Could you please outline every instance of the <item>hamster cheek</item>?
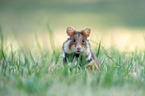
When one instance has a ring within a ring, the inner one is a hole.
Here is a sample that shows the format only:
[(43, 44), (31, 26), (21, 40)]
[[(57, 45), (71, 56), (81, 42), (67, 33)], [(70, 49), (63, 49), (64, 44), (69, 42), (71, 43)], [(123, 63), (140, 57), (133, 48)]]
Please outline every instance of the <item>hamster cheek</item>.
[(85, 46), (83, 46), (82, 49), (83, 54), (86, 55), (87, 51), (87, 47)]
[(81, 52), (84, 52), (85, 50), (84, 46), (81, 48)]
[(76, 49), (76, 48), (73, 44), (71, 47), (71, 49), (74, 53)]

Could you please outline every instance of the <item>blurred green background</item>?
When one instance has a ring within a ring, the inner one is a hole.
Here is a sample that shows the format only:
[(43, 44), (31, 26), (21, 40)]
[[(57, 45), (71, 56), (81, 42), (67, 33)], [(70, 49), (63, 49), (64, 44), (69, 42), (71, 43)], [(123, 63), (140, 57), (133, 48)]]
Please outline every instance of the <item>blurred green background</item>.
[(112, 44), (122, 50), (126, 48), (133, 49), (137, 47), (141, 48), (145, 48), (143, 44), (144, 44), (145, 20), (145, 11), (144, 13), (145, 5), (145, 0), (0, 0), (0, 23), (2, 27), (5, 38), (7, 38), (8, 42), (14, 42), (18, 43), (18, 45), (32, 48), (35, 41), (35, 33), (38, 34), (38, 37), (41, 43), (41, 46), (45, 47), (49, 47), (49, 37), (47, 34), (47, 24), (48, 22), (54, 33), (55, 37), (56, 45), (61, 46), (64, 41), (65, 41), (66, 37), (65, 31), (67, 26), (72, 26), (78, 30), (82, 30), (86, 27), (91, 27), (92, 31), (91, 39), (100, 42), (100, 40), (105, 47), (110, 47)]

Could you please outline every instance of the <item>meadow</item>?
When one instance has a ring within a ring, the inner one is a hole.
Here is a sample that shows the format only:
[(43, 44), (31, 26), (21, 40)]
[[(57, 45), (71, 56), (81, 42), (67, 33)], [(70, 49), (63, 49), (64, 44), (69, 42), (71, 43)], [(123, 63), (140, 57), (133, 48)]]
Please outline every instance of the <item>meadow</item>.
[[(67, 0), (40, 0), (1, 0), (0, 3), (0, 96), (107, 96), (144, 96), (145, 92), (145, 70), (144, 72), (145, 64), (145, 20), (144, 22), (145, 13), (143, 9), (145, 8), (145, 0), (131, 0), (133, 1), (127, 0), (83, 0), (75, 0), (71, 1)], [(65, 31), (67, 26), (72, 26), (78, 30), (81, 30), (86, 27), (90, 27), (92, 30), (90, 38), (91, 48), (98, 58), (101, 64), (101, 68), (99, 73), (97, 75), (94, 71), (90, 72), (89, 69), (80, 69), (78, 72), (78, 66), (67, 67), (63, 67), (62, 44), (66, 39), (67, 36)]]
[(121, 52), (116, 48), (112, 47), (106, 50), (100, 43), (94, 42), (97, 46), (93, 48), (93, 51), (96, 55), (101, 63), (101, 68), (99, 73), (97, 75), (94, 71), (90, 72), (89, 69), (82, 69), (78, 71), (78, 66), (66, 67), (63, 66), (62, 57), (62, 52), (61, 48), (57, 48), (54, 44), (54, 40), (53, 35), (50, 28), (48, 26), (48, 34), (50, 38), (52, 50), (47, 49), (43, 50), (40, 45), (37, 35), (35, 36), (37, 45), (36, 50), (32, 52), (31, 49), (19, 48), (15, 51), (13, 44), (7, 44), (7, 42), (3, 36), (2, 27), (0, 30), (1, 36), (0, 59), (1, 64), (0, 67), (0, 90), (1, 96), (83, 96), (96, 96), (98, 95), (103, 96), (107, 95), (112, 96), (144, 96), (145, 82), (144, 83), (145, 75), (144, 69), (145, 65), (145, 51), (141, 50), (136, 50), (132, 52)]

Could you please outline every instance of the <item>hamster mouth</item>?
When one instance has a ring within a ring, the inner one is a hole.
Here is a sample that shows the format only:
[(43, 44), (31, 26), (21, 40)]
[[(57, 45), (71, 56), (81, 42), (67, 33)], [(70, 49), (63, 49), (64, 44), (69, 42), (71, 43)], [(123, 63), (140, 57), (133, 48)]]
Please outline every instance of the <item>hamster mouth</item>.
[(80, 53), (82, 51), (76, 51), (76, 53)]

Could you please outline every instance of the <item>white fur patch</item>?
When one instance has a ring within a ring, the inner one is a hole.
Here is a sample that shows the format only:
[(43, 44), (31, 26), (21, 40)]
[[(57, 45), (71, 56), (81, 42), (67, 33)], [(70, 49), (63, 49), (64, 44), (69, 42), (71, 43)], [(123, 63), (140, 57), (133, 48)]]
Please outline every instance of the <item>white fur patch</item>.
[(87, 38), (88, 42), (90, 39), (88, 36)]
[(71, 36), (67, 36), (67, 39), (71, 38), (69, 37)]
[(87, 54), (88, 56), (91, 52), (91, 49), (88, 42), (87, 43), (87, 48), (86, 52), (87, 50)]
[(64, 51), (67, 53), (72, 53), (72, 50), (69, 49), (69, 45), (71, 41), (69, 39), (66, 43), (65, 41), (64, 47)]
[(65, 53), (63, 51), (63, 58), (65, 58)]
[(90, 53), (86, 60), (90, 60), (92, 55), (90, 54), (92, 53)]

